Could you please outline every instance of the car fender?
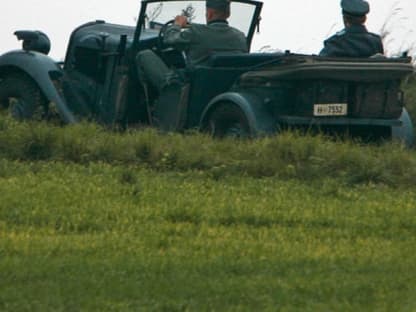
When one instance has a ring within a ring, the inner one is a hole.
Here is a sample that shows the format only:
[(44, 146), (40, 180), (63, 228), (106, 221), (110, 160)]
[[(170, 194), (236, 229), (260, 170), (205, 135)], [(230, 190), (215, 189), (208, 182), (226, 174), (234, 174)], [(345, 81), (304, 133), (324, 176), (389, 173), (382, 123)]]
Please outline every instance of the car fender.
[(392, 127), (392, 136), (393, 140), (397, 140), (402, 142), (408, 147), (413, 147), (415, 142), (414, 131), (413, 124), (409, 114), (405, 107), (404, 107), (401, 115), (399, 119), (402, 123), (402, 125), (400, 126), (396, 126)]
[(219, 95), (212, 99), (202, 113), (202, 117), (200, 123), (200, 128), (204, 129), (209, 119), (210, 114), (215, 110), (217, 106), (224, 102), (230, 102), (238, 106), (245, 115), (246, 117), (253, 135), (256, 136), (273, 133), (277, 130), (277, 125), (270, 112), (266, 108), (266, 104), (264, 99), (254, 94), (247, 92), (228, 92)]
[(60, 94), (52, 81), (61, 77), (63, 73), (61, 68), (54, 60), (47, 56), (38, 52), (30, 51), (16, 50), (4, 54), (0, 56), (0, 75), (7, 74), (8, 71), (13, 71), (17, 70), (25, 73), (35, 81), (42, 92), (47, 99), (55, 104), (60, 115), (65, 122), (70, 123), (74, 123), (76, 120), (72, 112), (69, 110), (65, 100)]

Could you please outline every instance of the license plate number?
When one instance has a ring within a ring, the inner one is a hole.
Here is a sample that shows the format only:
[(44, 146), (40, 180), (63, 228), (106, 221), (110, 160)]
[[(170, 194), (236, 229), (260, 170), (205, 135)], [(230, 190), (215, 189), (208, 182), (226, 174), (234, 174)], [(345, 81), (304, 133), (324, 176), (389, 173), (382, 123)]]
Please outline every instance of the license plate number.
[(337, 104), (315, 104), (314, 107), (314, 116), (346, 116), (348, 111), (348, 104), (344, 103), (341, 103)]

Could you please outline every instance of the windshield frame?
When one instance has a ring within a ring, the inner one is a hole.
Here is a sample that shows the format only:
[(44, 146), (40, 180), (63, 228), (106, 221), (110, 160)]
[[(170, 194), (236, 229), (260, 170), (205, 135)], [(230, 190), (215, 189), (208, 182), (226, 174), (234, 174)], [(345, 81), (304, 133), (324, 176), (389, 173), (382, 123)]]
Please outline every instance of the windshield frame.
[[(145, 14), (147, 10), (147, 5), (151, 3), (164, 2), (178, 2), (182, 1), (185, 2), (189, 0), (141, 0), (141, 7), (137, 21), (137, 24), (133, 42), (133, 49), (137, 52), (139, 49), (141, 32), (145, 23)], [(249, 30), (247, 36), (247, 44), (250, 50), (253, 37), (257, 26), (260, 21), (260, 14), (262, 9), (263, 3), (259, 1), (253, 0), (232, 0), (232, 2), (247, 4), (251, 5), (255, 7), (252, 20), (251, 19)], [(206, 1), (204, 0), (191, 0), (194, 1)]]

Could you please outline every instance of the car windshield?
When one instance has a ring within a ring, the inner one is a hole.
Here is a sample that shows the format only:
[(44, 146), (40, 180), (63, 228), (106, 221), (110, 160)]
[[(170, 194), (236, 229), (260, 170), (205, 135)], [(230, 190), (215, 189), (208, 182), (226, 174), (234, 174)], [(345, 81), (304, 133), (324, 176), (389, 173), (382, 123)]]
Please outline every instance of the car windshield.
[[(176, 1), (152, 2), (147, 4), (146, 11), (146, 18), (145, 29), (158, 29), (162, 25), (173, 19), (178, 15), (186, 15), (191, 23), (206, 24), (205, 11), (205, 1), (197, 0), (190, 1), (182, 0)], [(231, 5), (231, 15), (228, 20), (230, 25), (244, 32), (248, 36), (255, 12), (256, 6), (248, 3), (232, 2)]]

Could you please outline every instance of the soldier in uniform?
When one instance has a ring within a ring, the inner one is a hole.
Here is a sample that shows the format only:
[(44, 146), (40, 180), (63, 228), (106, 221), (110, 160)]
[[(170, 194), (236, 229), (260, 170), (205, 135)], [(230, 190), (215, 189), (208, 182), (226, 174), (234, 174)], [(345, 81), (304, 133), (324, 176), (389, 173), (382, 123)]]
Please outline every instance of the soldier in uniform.
[(366, 16), (370, 10), (368, 2), (364, 0), (342, 0), (341, 5), (345, 29), (339, 32), (325, 41), (324, 46), (319, 55), (321, 56), (334, 57), (369, 57), (376, 54), (383, 54), (384, 52), (382, 41), (379, 35), (368, 32), (365, 26)]
[[(213, 52), (227, 52), (248, 53), (247, 41), (244, 33), (235, 28), (229, 26), (227, 20), (230, 15), (230, 0), (206, 0), (206, 25), (198, 24), (188, 24), (187, 17), (181, 15), (176, 17), (173, 25), (167, 28), (164, 35), (164, 43), (186, 52), (190, 65), (202, 64)], [(153, 51), (145, 50), (138, 53), (136, 57), (137, 70), (142, 83), (148, 83), (154, 87), (160, 92), (169, 82), (169, 80), (174, 74), (158, 56)]]

